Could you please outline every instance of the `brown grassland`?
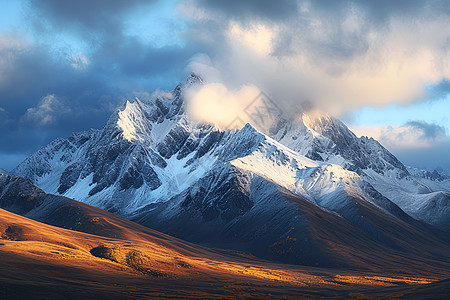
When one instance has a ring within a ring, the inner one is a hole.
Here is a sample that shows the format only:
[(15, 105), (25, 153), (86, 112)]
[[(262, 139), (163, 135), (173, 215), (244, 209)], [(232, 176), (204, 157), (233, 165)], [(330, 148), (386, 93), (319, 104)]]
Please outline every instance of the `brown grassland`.
[[(450, 274), (419, 276), (404, 276), (400, 274), (377, 274), (354, 271), (307, 267), (273, 263), (240, 253), (229, 252), (197, 246), (147, 228), (140, 231), (137, 224), (124, 220), (120, 229), (114, 219), (104, 219), (101, 226), (117, 228), (120, 238), (112, 238), (113, 232), (109, 229), (105, 237), (47, 225), (0, 209), (0, 296), (7, 299), (40, 298), (50, 299), (55, 298), (167, 298), (258, 298), (277, 297), (282, 298), (305, 297), (361, 298), (394, 295), (401, 297), (429, 287), (425, 284), (448, 278)], [(447, 281), (430, 286), (437, 293), (447, 293), (443, 287), (449, 286)], [(90, 222), (97, 223), (98, 219), (92, 218)]]

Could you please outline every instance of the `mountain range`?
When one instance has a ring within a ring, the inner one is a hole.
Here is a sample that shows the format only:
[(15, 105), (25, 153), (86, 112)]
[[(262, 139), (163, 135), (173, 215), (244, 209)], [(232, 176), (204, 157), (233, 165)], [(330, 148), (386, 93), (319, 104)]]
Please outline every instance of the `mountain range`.
[(66, 139), (57, 139), (31, 156), (9, 173), (27, 179), (46, 192), (75, 199), (108, 211), (141, 224), (189, 241), (208, 246), (244, 251), (266, 259), (299, 264), (370, 269), (382, 265), (378, 256), (382, 254), (385, 262), (392, 263), (406, 252), (410, 260), (425, 260), (448, 256), (435, 249), (445, 249), (450, 225), (450, 178), (444, 175), (414, 169), (405, 166), (376, 140), (365, 137), (359, 138), (337, 119), (313, 109), (306, 109), (294, 120), (279, 116), (266, 128), (246, 124), (240, 129), (227, 130), (195, 120), (187, 113), (186, 90), (204, 83), (199, 76), (192, 73), (185, 83), (180, 83), (171, 93), (143, 102), (138, 99), (126, 103), (113, 114), (102, 129), (75, 133)]

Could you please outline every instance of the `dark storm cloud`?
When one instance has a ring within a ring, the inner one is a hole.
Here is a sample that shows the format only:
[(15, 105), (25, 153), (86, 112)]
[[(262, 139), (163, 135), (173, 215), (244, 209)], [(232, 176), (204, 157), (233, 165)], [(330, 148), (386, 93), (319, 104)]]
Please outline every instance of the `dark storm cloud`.
[[(369, 0), (360, 0), (354, 1), (350, 0), (344, 1), (322, 0), (315, 0), (313, 1), (303, 1), (303, 3), (310, 3), (314, 8), (331, 12), (338, 13), (349, 8), (354, 7), (360, 8), (367, 11), (367, 17), (373, 20), (385, 20), (392, 15), (417, 13), (420, 10), (427, 6), (430, 1), (422, 0), (398, 0), (394, 1), (390, 0), (379, 0), (375, 1)], [(438, 3), (442, 1), (434, 1)]]
[[(176, 47), (150, 48), (137, 42), (125, 43), (118, 47), (115, 55), (102, 55), (102, 51), (94, 54), (93, 59), (85, 69), (76, 69), (71, 66), (71, 61), (64, 57), (55, 57), (45, 45), (31, 45), (23, 51), (16, 49), (5, 67), (0, 70), (6, 78), (0, 85), (0, 103), (1, 111), (0, 151), (24, 151), (28, 149), (37, 150), (38, 145), (43, 145), (56, 137), (66, 137), (73, 131), (84, 130), (91, 127), (98, 128), (102, 126), (114, 108), (119, 105), (135, 91), (151, 91), (157, 88), (172, 89), (184, 74), (185, 61), (194, 53), (185, 53), (182, 48)], [(39, 130), (35, 127), (39, 123), (40, 100), (48, 95), (55, 95), (58, 100), (58, 112), (54, 117), (54, 122), (39, 124)], [(23, 118), (29, 110), (34, 111), (35, 118)]]
[[(365, 55), (369, 46), (367, 36), (372, 27), (381, 28), (388, 27), (390, 18), (397, 16), (432, 18), (449, 12), (449, 4), (445, 1), (386, 1), (336, 1), (332, 0), (296, 1), (218, 1), (194, 0), (187, 3), (207, 12), (209, 19), (204, 20), (184, 19), (188, 27), (181, 35), (182, 43), (168, 43), (164, 46), (156, 46), (126, 32), (125, 25), (135, 12), (152, 11), (159, 2), (155, 0), (86, 0), (72, 1), (50, 0), (25, 0), (27, 25), (36, 41), (30, 44), (21, 39), (21, 32), (11, 32), (9, 39), (18, 43), (3, 45), (0, 38), (0, 162), (2, 167), (2, 157), (14, 157), (7, 153), (30, 153), (57, 137), (67, 137), (73, 131), (85, 130), (91, 127), (98, 128), (103, 125), (113, 109), (136, 91), (151, 91), (157, 88), (171, 89), (190, 72), (186, 68), (191, 58), (198, 53), (206, 53), (215, 64), (219, 58), (224, 58), (225, 64), (232, 71), (220, 70), (226, 76), (234, 78), (241, 70), (230, 57), (229, 21), (240, 22), (245, 30), (253, 22), (280, 26), (274, 43), (271, 55), (279, 57), (294, 55), (300, 52), (322, 69), (335, 76), (345, 72), (349, 62), (354, 57)], [(68, 49), (57, 49), (51, 44), (61, 36), (83, 41), (88, 49), (86, 65), (82, 58), (73, 57)], [(363, 11), (356, 30), (348, 30), (342, 25), (352, 7)], [(53, 94), (56, 100), (48, 103), (62, 109), (64, 113), (51, 115), (56, 108), (46, 108), (43, 99)], [(323, 36), (311, 28), (318, 19), (322, 22)], [(436, 91), (449, 92), (448, 82), (443, 82)], [(33, 122), (38, 116), (48, 114), (48, 122)], [(176, 39), (175, 34), (165, 32), (166, 39)], [(240, 84), (247, 82), (237, 76)], [(80, 67), (73, 67), (74, 63), (81, 63)]]
[[(71, 132), (101, 127), (115, 108), (139, 91), (151, 91), (157, 88), (171, 89), (188, 74), (185, 70), (186, 62), (198, 49), (190, 44), (158, 47), (145, 43), (136, 36), (128, 36), (123, 32), (127, 14), (134, 11), (144, 9), (152, 9), (153, 1), (45, 1), (30, 1), (25, 11), (36, 39), (34, 43), (27, 42), (18, 31), (0, 34), (0, 54), (0, 151), (0, 166), (10, 169), (20, 161), (11, 162), (11, 159), (28, 155), (57, 137), (68, 137)], [(71, 35), (91, 45), (88, 55), (78, 57), (67, 48), (55, 48), (52, 42), (58, 34)]]
[[(440, 15), (450, 15), (450, 2), (445, 0), (380, 0), (376, 1), (370, 0), (352, 0), (340, 1), (330, 0), (262, 1), (252, 0), (220, 1), (194, 0), (195, 5), (204, 9), (208, 12), (220, 16), (218, 22), (233, 20), (238, 21), (245, 25), (256, 20), (274, 22), (281, 26), (272, 54), (276, 56), (295, 54), (300, 50), (295, 40), (303, 40), (301, 52), (309, 50), (314, 53), (320, 64), (324, 57), (344, 61), (365, 53), (369, 49), (368, 34), (374, 27), (378, 30), (388, 30), (391, 20), (396, 17), (409, 18), (412, 23), (418, 19), (433, 19)], [(350, 13), (355, 10), (360, 14), (359, 27), (357, 31), (349, 33), (343, 26)], [(312, 21), (320, 20), (323, 26), (327, 27), (327, 38), (317, 39), (317, 32), (311, 28)], [(336, 72), (336, 68), (331, 68), (330, 73)]]
[(51, 50), (46, 45), (22, 45), (20, 41), (20, 37), (15, 37), (19, 45), (5, 46), (0, 50), (0, 55), (9, 58), (3, 62), (0, 71), (0, 106), (14, 116), (21, 114), (28, 108), (35, 106), (39, 99), (47, 94), (52, 93), (63, 94), (69, 96), (76, 94), (81, 90), (88, 90), (97, 88), (104, 89), (108, 87), (98, 77), (92, 70), (82, 71), (75, 70), (71, 65), (67, 57), (55, 57)]
[[(368, 12), (367, 16), (373, 20), (381, 21), (385, 21), (394, 16), (403, 16), (414, 15), (414, 16), (422, 14), (428, 15), (428, 17), (434, 17), (438, 14), (450, 14), (450, 3), (446, 0), (398, 0), (394, 1), (390, 0), (379, 0), (375, 1), (367, 0), (360, 0), (358, 1), (347, 1), (350, 3), (359, 6)], [(323, 2), (334, 2), (330, 0)], [(321, 0), (318, 1), (320, 4)]]
[(173, 75), (174, 71), (179, 72), (184, 68), (184, 62), (198, 49), (190, 49), (190, 46), (170, 46), (156, 47), (149, 43), (145, 43), (137, 36), (132, 36), (124, 34), (124, 27), (130, 13), (142, 10), (152, 10), (156, 0), (129, 0), (71, 1), (45, 0), (43, 1), (31, 1), (29, 14), (33, 18), (43, 18), (45, 24), (49, 24), (52, 31), (59, 31), (68, 32), (79, 37), (86, 37), (92, 44), (90, 59), (90, 69), (102, 76), (106, 76), (105, 80), (114, 81), (115, 79), (132, 85), (138, 83), (137, 89), (141, 80), (153, 77), (161, 78), (166, 73)]
[(151, 47), (144, 44), (137, 38), (130, 37), (121, 39), (120, 42), (113, 46), (109, 46), (109, 43), (102, 45), (100, 49), (93, 55), (93, 60), (94, 68), (102, 69), (105, 68), (113, 68), (124, 77), (129, 76), (133, 79), (140, 78), (146, 78), (166, 72), (172, 73), (172, 71), (176, 71), (181, 72), (186, 62), (193, 53), (197, 50), (186, 47), (173, 46)]

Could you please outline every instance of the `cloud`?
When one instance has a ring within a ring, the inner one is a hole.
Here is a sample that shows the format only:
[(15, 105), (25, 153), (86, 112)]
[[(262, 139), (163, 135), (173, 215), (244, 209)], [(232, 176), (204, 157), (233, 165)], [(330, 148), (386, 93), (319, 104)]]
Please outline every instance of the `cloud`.
[(414, 149), (412, 148), (422, 149), (432, 147), (450, 138), (447, 134), (445, 127), (433, 123), (429, 123), (419, 120), (412, 121), (408, 121), (406, 124), (393, 126), (392, 125), (384, 126), (354, 126), (350, 128), (359, 136), (369, 136), (376, 139), (389, 149)]
[[(7, 143), (0, 142), (0, 152), (23, 153), (29, 154), (58, 137), (67, 137), (73, 132), (103, 126), (110, 114), (127, 99), (131, 98), (135, 95), (158, 88), (170, 89), (187, 76), (186, 61), (199, 51), (195, 45), (163, 44), (156, 45), (126, 31), (128, 24), (134, 13), (152, 9), (155, 1), (77, 1), (69, 3), (43, 0), (45, 1), (23, 1), (26, 24), (17, 29), (0, 32), (0, 105), (6, 112), (0, 112), (0, 141), (11, 141)], [(61, 117), (59, 113), (61, 108), (70, 109), (70, 118)], [(161, 23), (156, 19), (144, 25), (151, 26), (153, 22)], [(54, 95), (54, 99), (47, 96)]]
[[(45, 45), (26, 42), (19, 32), (5, 32), (0, 35), (7, 43), (0, 44), (0, 105), (9, 112), (12, 118), (19, 118), (28, 108), (36, 106), (39, 99), (49, 94), (54, 94), (72, 100), (72, 105), (80, 106), (86, 109), (90, 108), (93, 100), (97, 101), (100, 97), (95, 95), (99, 90), (103, 94), (110, 94), (114, 92), (113, 86), (107, 81), (103, 79), (102, 75), (91, 69), (85, 72), (73, 67), (74, 60), (68, 60), (65, 55), (56, 54)], [(88, 90), (93, 97), (88, 100), (83, 97)], [(79, 56), (77, 64), (81, 67), (85, 59)]]
[(23, 118), (24, 121), (28, 121), (38, 125), (43, 126), (51, 124), (56, 122), (57, 118), (61, 117), (71, 111), (70, 109), (64, 106), (60, 100), (54, 95), (50, 94), (52, 95), (47, 95), (40, 100), (37, 107), (28, 108)]
[(19, 153), (1, 152), (0, 150), (0, 168), (2, 168), (6, 170), (7, 171), (11, 171), (17, 164), (17, 162), (20, 162), (26, 159), (28, 155), (24, 153)]
[(324, 0), (302, 0), (292, 1), (286, 0), (282, 1), (258, 0), (225, 1), (215, 0), (211, 1), (203, 0), (189, 1), (197, 6), (201, 7), (210, 13), (221, 15), (235, 20), (239, 20), (243, 22), (256, 19), (263, 20), (280, 21), (296, 17), (298, 11), (313, 10), (337, 16), (352, 8), (356, 8), (367, 12), (366, 17), (370, 22), (378, 24), (388, 22), (392, 17), (415, 16), (426, 11), (427, 13), (450, 14), (450, 9), (446, 0), (398, 0), (394, 1), (386, 0), (348, 0), (344, 1)]
[[(245, 113), (245, 109), (254, 101), (260, 92), (255, 86), (242, 86), (238, 89), (234, 90), (228, 90), (227, 87), (220, 83), (211, 83), (197, 88), (191, 89), (186, 92), (186, 97), (188, 105), (188, 113), (194, 118), (199, 121), (214, 124), (218, 126), (222, 129), (234, 129), (242, 127), (246, 123), (254, 123), (250, 116)], [(240, 122), (233, 122), (238, 118)]]
[(229, 32), (230, 39), (236, 40), (240, 40), (244, 45), (252, 50), (257, 54), (262, 56), (271, 54), (272, 43), (275, 33), (267, 27), (261, 24), (258, 24), (246, 30), (242, 28), (239, 24), (231, 24)]
[[(0, 32), (0, 106), (6, 111), (2, 113), (0, 140), (15, 140), (10, 143), (0, 143), (0, 151), (33, 151), (56, 137), (68, 136), (72, 131), (101, 127), (113, 109), (125, 99), (137, 94), (142, 95), (157, 88), (163, 90), (172, 88), (192, 71), (205, 75), (207, 84), (217, 84), (209, 87), (212, 95), (221, 95), (231, 103), (230, 111), (247, 103), (251, 97), (242, 97), (250, 90), (266, 92), (287, 115), (296, 115), (301, 103), (307, 100), (332, 113), (340, 114), (366, 106), (381, 106), (394, 102), (407, 105), (413, 102), (449, 94), (448, 81), (450, 69), (450, 48), (449, 7), (446, 1), (405, 0), (393, 1), (333, 1), (329, 0), (301, 1), (215, 1), (193, 0), (180, 1), (174, 12), (172, 2), (129, 0), (72, 1), (44, 0), (40, 1), (24, 0), (25, 24), (7, 32)], [(70, 107), (72, 118), (58, 118), (55, 114), (38, 131), (31, 121), (23, 122), (28, 108), (34, 116), (45, 110), (39, 101), (47, 95), (56, 95), (63, 106)]]
[[(51, 44), (55, 39), (66, 38), (68, 45), (62, 45), (63, 49), (56, 51), (67, 52), (66, 58), (74, 69), (83, 70), (88, 67), (99, 76), (105, 76), (104, 80), (115, 81), (121, 85), (125, 90), (130, 90), (142, 87), (146, 83), (155, 79), (167, 86), (161, 78), (176, 74), (177, 79), (181, 78), (185, 62), (195, 53), (187, 48), (171, 42), (169, 37), (166, 44), (156, 43), (143, 38), (139, 32), (134, 31), (129, 28), (133, 23), (135, 16), (144, 12), (151, 13), (158, 1), (150, 0), (74, 1), (68, 3), (53, 0), (31, 1), (26, 14), (30, 18), (35, 35), (41, 36), (46, 43), (48, 48), (57, 47)], [(159, 19), (146, 20), (145, 27), (151, 27), (157, 23), (159, 27), (161, 22), (166, 25), (162, 29), (174, 31), (173, 26), (170, 22), (164, 22), (164, 16), (159, 16)], [(72, 49), (80, 48), (86, 52), (71, 53)], [(176, 39), (176, 31), (171, 39)]]
[(448, 95), (450, 95), (450, 82), (448, 78), (445, 78), (440, 82), (436, 85), (428, 87), (428, 96), (429, 96), (431, 100), (436, 100), (444, 98)]
[(439, 142), (446, 137), (444, 128), (434, 124), (429, 124), (424, 122), (414, 121), (401, 126), (389, 126), (382, 130), (378, 139), (382, 144), (386, 145), (392, 149), (396, 149), (427, 148)]
[(446, 137), (446, 132), (445, 128), (439, 125), (422, 121), (410, 121), (406, 123), (407, 128), (408, 127), (414, 129), (419, 132), (421, 133), (420, 138), (425, 140), (429, 140), (433, 141), (440, 140)]
[[(208, 45), (209, 68), (215, 69), (221, 75), (222, 83), (230, 89), (235, 89), (242, 84), (253, 85), (265, 91), (287, 111), (306, 100), (329, 112), (339, 115), (367, 106), (381, 106), (395, 102), (405, 105), (428, 98), (427, 86), (437, 85), (450, 76), (450, 28), (446, 25), (450, 20), (447, 11), (439, 9), (443, 2), (435, 2), (435, 7), (424, 1), (413, 1), (409, 6), (403, 1), (393, 4), (383, 2), (385, 6), (365, 1), (298, 1), (295, 9), (290, 9), (285, 18), (277, 18), (277, 11), (272, 16), (268, 10), (249, 12), (254, 2), (246, 1), (240, 14), (230, 17), (236, 6), (216, 3), (210, 5), (200, 2), (183, 2), (185, 14), (194, 25), (187, 29), (193, 33), (202, 32), (202, 42)], [(190, 62), (195, 71), (201, 73), (205, 68), (205, 58), (198, 62)]]
[(393, 149), (392, 151), (403, 163), (407, 165), (424, 169), (431, 171), (435, 170), (435, 169), (443, 171), (443, 173), (450, 174), (450, 158), (448, 154), (448, 149), (450, 149), (450, 138), (446, 137), (448, 138), (441, 140), (441, 141), (426, 148)]
[[(17, 31), (9, 31), (7, 32), (0, 32), (0, 93), (11, 89), (17, 79), (18, 75), (15, 71), (15, 65), (19, 56), (26, 57), (28, 53), (29, 45), (25, 40), (20, 37)], [(22, 75), (26, 79), (29, 72)]]

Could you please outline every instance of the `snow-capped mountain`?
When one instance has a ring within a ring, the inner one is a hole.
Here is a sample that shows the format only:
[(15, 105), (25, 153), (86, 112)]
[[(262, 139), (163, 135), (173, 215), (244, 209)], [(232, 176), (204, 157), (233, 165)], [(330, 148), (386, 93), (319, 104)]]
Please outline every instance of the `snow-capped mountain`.
[(408, 172), (404, 165), (393, 155), (374, 139), (365, 137), (359, 138), (352, 132), (340, 121), (322, 112), (311, 110), (303, 112), (299, 119), (292, 122), (282, 120), (269, 131), (272, 137), (293, 150), (314, 160), (323, 161), (338, 164), (349, 170), (362, 174), (363, 170), (371, 169), (378, 173), (383, 174), (391, 170), (395, 170), (398, 177), (404, 177), (408, 175)]
[(444, 182), (450, 180), (450, 176), (445, 174), (444, 172), (439, 172), (436, 170), (431, 171), (417, 168), (412, 168), (414, 167), (407, 166), (407, 169), (410, 174), (416, 177), (422, 178), (437, 182)]
[[(261, 132), (249, 124), (238, 130), (223, 131), (213, 125), (201, 124), (190, 118), (185, 109), (184, 91), (193, 85), (202, 84), (201, 78), (192, 73), (184, 84), (180, 84), (167, 96), (157, 98), (145, 103), (137, 99), (126, 104), (114, 113), (102, 129), (76, 133), (67, 139), (57, 139), (31, 156), (10, 173), (29, 179), (46, 192), (64, 195), (110, 211), (150, 226), (192, 240), (213, 245), (232, 239), (237, 249), (258, 245), (265, 249), (293, 234), (308, 240), (298, 229), (307, 226), (311, 207), (343, 219), (369, 237), (396, 248), (396, 234), (379, 225), (405, 228), (409, 232), (415, 231), (409, 226), (422, 226), (412, 218), (439, 225), (450, 225), (450, 185), (448, 179), (425, 177), (410, 172), (401, 162), (374, 139), (356, 137), (342, 122), (325, 114), (314, 111), (305, 111), (294, 122), (281, 119), (267, 132)], [(249, 244), (243, 243), (247, 238), (255, 242)]]
[(292, 122), (282, 120), (270, 129), (269, 135), (291, 149), (312, 159), (337, 164), (360, 175), (363, 180), (371, 184), (376, 190), (399, 206), (412, 217), (433, 224), (450, 225), (450, 178), (437, 172), (429, 172), (404, 166), (401, 162), (378, 142), (372, 138), (363, 137), (359, 138), (340, 121), (324, 113), (312, 110), (304, 112), (299, 119)]
[(124, 106), (111, 116), (103, 129), (76, 133), (67, 139), (58, 139), (40, 150), (15, 169), (13, 173), (29, 179), (48, 192), (63, 194), (103, 208), (120, 210), (123, 214), (131, 212), (140, 206), (159, 201), (179, 192), (204, 173), (203, 168), (195, 168), (200, 162), (209, 163), (214, 157), (203, 157), (224, 134), (212, 126), (194, 123), (184, 113), (184, 103), (181, 94), (182, 88), (201, 81), (197, 76), (191, 76), (185, 85), (180, 85), (175, 88), (172, 99), (159, 98), (150, 103), (144, 103), (137, 99), (133, 102), (127, 102)]

